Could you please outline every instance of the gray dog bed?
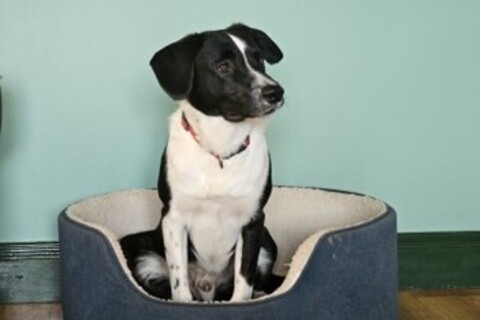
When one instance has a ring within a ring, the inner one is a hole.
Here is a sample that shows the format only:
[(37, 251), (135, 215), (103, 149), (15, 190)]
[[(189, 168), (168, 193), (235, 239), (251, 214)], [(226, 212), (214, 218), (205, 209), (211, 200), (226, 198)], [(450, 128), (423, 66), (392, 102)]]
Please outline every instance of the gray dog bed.
[(149, 295), (138, 286), (131, 275), (117, 239), (129, 234), (153, 229), (158, 223), (162, 205), (155, 190), (127, 190), (90, 198), (71, 205), (59, 215), (62, 285), (62, 301), (65, 320), (177, 319), (259, 319), (263, 320), (272, 319), (377, 319), (382, 320), (397, 319), (397, 275), (396, 220), (394, 210), (383, 202), (367, 196), (337, 191), (305, 188), (275, 187), (266, 208), (266, 224), (278, 245), (278, 256), (273, 273), (286, 277), (284, 283), (271, 294), (254, 300), (240, 303), (219, 302), (215, 303), (178, 303), (160, 300)]

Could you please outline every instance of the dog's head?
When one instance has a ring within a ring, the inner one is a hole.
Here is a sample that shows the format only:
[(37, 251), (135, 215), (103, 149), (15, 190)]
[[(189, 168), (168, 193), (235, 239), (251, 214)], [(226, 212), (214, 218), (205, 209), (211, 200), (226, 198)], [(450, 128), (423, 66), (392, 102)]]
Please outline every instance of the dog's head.
[(269, 36), (259, 30), (251, 28), (241, 24), (235, 24), (226, 29), (222, 30), (191, 34), (167, 46), (156, 53), (150, 63), (161, 86), (175, 100), (186, 99), (197, 109), (207, 115), (224, 117), (228, 121), (237, 122), (249, 118), (259, 117), (272, 113), (283, 105), (283, 95), (284, 91), (278, 83), (265, 73), (265, 61), (270, 64), (278, 63), (283, 57), (282, 52)]

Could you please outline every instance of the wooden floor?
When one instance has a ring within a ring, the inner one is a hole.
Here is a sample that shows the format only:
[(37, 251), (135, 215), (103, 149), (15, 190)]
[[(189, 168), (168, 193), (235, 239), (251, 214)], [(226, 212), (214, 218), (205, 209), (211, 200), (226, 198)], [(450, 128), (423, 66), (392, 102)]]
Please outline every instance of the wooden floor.
[(440, 320), (480, 320), (480, 289), (474, 290), (457, 290), (435, 291), (406, 291), (399, 294), (400, 319), (405, 320), (416, 319), (421, 320), (425, 319)]
[[(480, 289), (475, 290), (458, 290), (436, 291), (404, 291), (399, 294), (400, 320), (480, 320)], [(60, 304), (20, 304), (18, 305), (0, 305), (0, 320), (62, 320)]]
[(62, 320), (61, 308), (60, 304), (29, 304), (1, 305), (0, 303), (0, 320)]

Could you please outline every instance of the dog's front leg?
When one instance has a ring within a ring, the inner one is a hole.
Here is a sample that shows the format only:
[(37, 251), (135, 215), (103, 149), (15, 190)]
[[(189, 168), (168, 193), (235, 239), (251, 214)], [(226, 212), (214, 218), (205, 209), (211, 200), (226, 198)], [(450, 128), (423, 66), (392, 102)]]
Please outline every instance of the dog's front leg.
[(258, 212), (253, 218), (250, 223), (243, 227), (235, 248), (234, 279), (234, 289), (231, 301), (244, 301), (252, 298), (253, 288), (261, 243), (261, 238), (265, 217), (263, 212)]
[(175, 214), (175, 212), (170, 211), (162, 220), (162, 229), (164, 240), (165, 250), (165, 254), (169, 269), (169, 275), (172, 294), (172, 299), (175, 301), (181, 301), (185, 302), (192, 301), (192, 295), (189, 288), (188, 271), (188, 238), (187, 231), (184, 224), (182, 222)]

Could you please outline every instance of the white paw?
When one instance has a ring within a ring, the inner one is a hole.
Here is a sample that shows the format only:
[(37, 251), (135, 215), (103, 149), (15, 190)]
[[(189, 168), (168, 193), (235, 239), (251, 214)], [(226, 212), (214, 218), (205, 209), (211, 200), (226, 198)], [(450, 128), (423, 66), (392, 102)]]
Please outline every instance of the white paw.
[(173, 290), (172, 293), (172, 297), (173, 301), (180, 302), (190, 302), (193, 300), (191, 292), (188, 290), (184, 290), (180, 289), (178, 290)]
[(237, 280), (235, 284), (234, 291), (232, 297), (230, 301), (233, 302), (237, 302), (250, 300), (252, 297), (253, 291), (253, 287), (245, 282), (245, 280), (241, 275)]
[(246, 301), (251, 299), (251, 295), (249, 294), (241, 293), (243, 294), (235, 294), (234, 292), (234, 294), (230, 300), (230, 302), (237, 302)]

